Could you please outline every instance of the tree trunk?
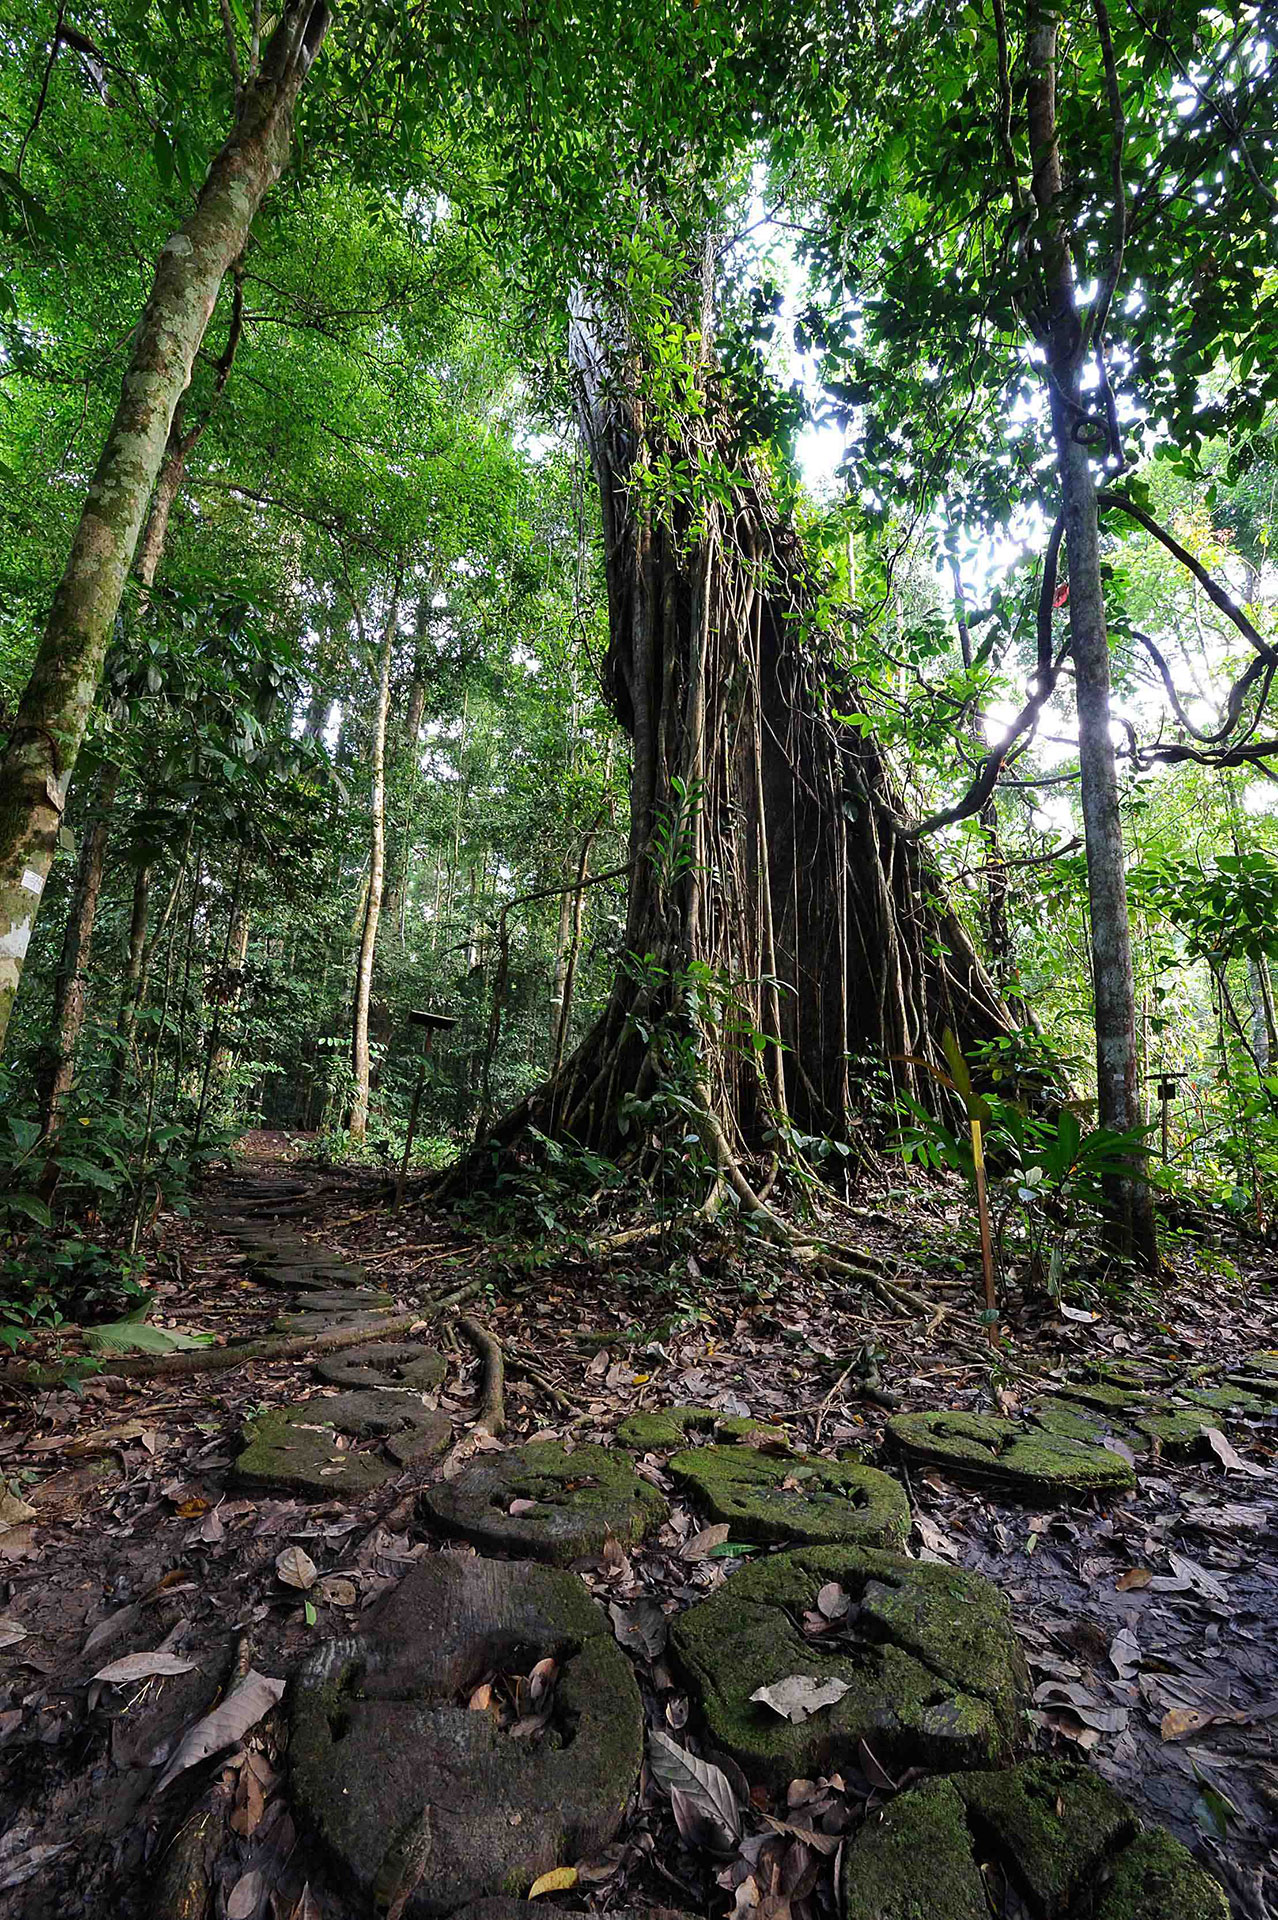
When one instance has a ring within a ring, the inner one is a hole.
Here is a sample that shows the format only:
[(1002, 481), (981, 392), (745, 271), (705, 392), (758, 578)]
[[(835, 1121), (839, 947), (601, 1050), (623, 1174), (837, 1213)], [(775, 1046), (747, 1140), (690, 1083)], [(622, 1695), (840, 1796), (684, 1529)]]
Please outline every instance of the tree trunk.
[[(1008, 905), (1007, 871), (1002, 859), (996, 798), (991, 794), (978, 814), (985, 855), (986, 946), (995, 980), (1012, 1010), (1020, 1014), (1023, 1010), (1009, 995), (1013, 961)], [(961, 570), (953, 552), (949, 557), (963, 667), (970, 672), (974, 659)], [(973, 701), (968, 730), (978, 762), (988, 753), (981, 708)]]
[[(1059, 18), (1030, 0), (1026, 48), (1028, 71), (1027, 110), (1044, 284), (1049, 305), (1042, 327), (1069, 568), (1069, 619), (1077, 705), (1082, 804), (1087, 860), (1094, 989), (1099, 1124), (1123, 1132), (1139, 1127), (1144, 1118), (1139, 1079), (1135, 990), (1116, 761), (1111, 730), (1110, 656), (1101, 568), (1096, 490), (1088, 448), (1075, 429), (1084, 418), (1080, 378), (1085, 342), (1072, 260), (1060, 205), (1063, 187), (1056, 115), (1056, 71)], [(1157, 1240), (1151, 1188), (1144, 1179), (1111, 1181), (1109, 1194), (1117, 1244), (1153, 1271), (1157, 1264)]]
[(414, 661), (402, 741), (403, 763), (399, 776), (403, 789), (403, 809), (398, 849), (391, 863), (393, 876), (387, 890), (385, 905), (386, 917), (402, 954), (406, 943), (406, 918), (410, 871), (412, 802), (418, 786), (420, 738), (426, 703), (428, 672), (422, 643), (429, 617), (429, 599), (424, 595), (419, 598), (416, 612)]
[[(494, 1131), (499, 1141), (528, 1123), (612, 1153), (651, 1139), (664, 1111), (682, 1140), (692, 1119), (715, 1166), (715, 1194), (728, 1182), (746, 1196), (741, 1156), (782, 1146), (790, 1124), (847, 1141), (867, 1064), (932, 1099), (914, 1064), (919, 1054), (939, 1058), (939, 1033), (949, 1025), (964, 1045), (1008, 1031), (1007, 1014), (958, 922), (935, 900), (936, 884), (918, 848), (899, 837), (890, 819), (897, 800), (877, 747), (831, 717), (831, 664), (803, 633), (813, 588), (797, 533), (780, 518), (765, 475), (741, 464), (733, 428), (706, 394), (704, 412), (678, 441), (648, 426), (642, 394), (624, 389), (623, 356), (602, 346), (591, 317), (577, 313), (572, 336), (583, 422), (601, 492), (611, 620), (605, 682), (632, 744), (630, 892), (624, 959), (603, 1016), (552, 1079)], [(669, 470), (732, 472), (732, 491), (661, 503), (653, 477)]]
[(109, 761), (101, 770), (82, 834), (59, 966), (55, 982), (53, 1014), (39, 1091), (40, 1106), (46, 1143), (51, 1149), (60, 1129), (62, 1108), (73, 1084), (76, 1050), (84, 1018), (90, 953), (113, 808), (121, 773), (119, 765)]
[(142, 989), (144, 957), (146, 949), (152, 867), (148, 865), (136, 869), (127, 953), (117, 1018), (117, 1047), (110, 1083), (112, 1098), (118, 1097), (126, 1078)]
[(241, 94), (235, 129), (213, 161), (192, 216), (162, 249), (117, 407), (0, 769), (0, 1046), (5, 1036), (40, 900), (55, 852), (68, 786), (100, 680), (103, 662), (149, 498), (161, 466), (177, 404), (188, 382), (225, 274), (243, 250), (256, 210), (288, 159), (296, 97), (328, 27), (327, 0), (288, 0), (257, 75)]
[(348, 1128), (353, 1139), (363, 1139), (367, 1131), (370, 1085), (369, 1020), (376, 942), (384, 886), (386, 791), (385, 766), (392, 658), (398, 612), (399, 584), (394, 589), (382, 639), (377, 704), (373, 737), (373, 770), (369, 876), (355, 977), (352, 1037), (352, 1067), (355, 1083)]

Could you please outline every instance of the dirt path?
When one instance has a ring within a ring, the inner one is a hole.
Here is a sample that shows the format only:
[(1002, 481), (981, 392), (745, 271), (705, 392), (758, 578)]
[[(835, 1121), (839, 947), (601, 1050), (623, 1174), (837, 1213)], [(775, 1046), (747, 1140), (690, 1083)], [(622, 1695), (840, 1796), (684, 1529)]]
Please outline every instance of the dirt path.
[[(157, 1795), (162, 1759), (245, 1667), (280, 1677), (318, 1640), (342, 1633), (438, 1542), (406, 1496), (440, 1469), (419, 1460), (365, 1496), (316, 1501), (236, 1487), (232, 1471), (244, 1419), (317, 1390), (311, 1367), (298, 1359), (155, 1383), (96, 1378), (84, 1390), (21, 1394), (7, 1406), (4, 1471), (35, 1515), (0, 1534), (4, 1580), (0, 1768), (5, 1834), (0, 1843), (0, 1915), (127, 1920), (146, 1913), (174, 1829), (214, 1783), (218, 1913), (355, 1920), (295, 1822), (283, 1787), (280, 1716), (269, 1715), (227, 1761), (196, 1767)], [(888, 1411), (857, 1384), (909, 1408), (1015, 1409), (1029, 1394), (914, 1322), (889, 1323), (866, 1296), (778, 1266), (769, 1252), (653, 1272), (642, 1253), (606, 1268), (576, 1260), (524, 1270), (417, 1208), (390, 1214), (373, 1177), (324, 1174), (265, 1162), (208, 1194), (204, 1219), (163, 1221), (161, 1317), (234, 1339), (264, 1334), (297, 1299), (254, 1278), (242, 1247), (215, 1227), (255, 1184), (282, 1228), (363, 1269), (400, 1311), (478, 1281), (478, 1311), (506, 1351), (508, 1444), (536, 1436), (607, 1442), (625, 1414), (687, 1401), (786, 1425), (796, 1445), (856, 1451), (903, 1471), (880, 1446)], [(1278, 1866), (1270, 1843), (1278, 1791), (1278, 1545), (1274, 1534), (1272, 1418), (1229, 1423), (1240, 1461), (1141, 1459), (1136, 1490), (1113, 1502), (1011, 1503), (929, 1470), (908, 1472), (917, 1552), (988, 1574), (1008, 1595), (1034, 1677), (1043, 1741), (1090, 1752), (1094, 1764), (1218, 1872), (1239, 1915), (1262, 1920), (1278, 1897)], [(1255, 1274), (1245, 1294), (1199, 1272), (1164, 1303), (1162, 1323), (1112, 1313), (1094, 1325), (1022, 1326), (1016, 1352), (1036, 1368), (1142, 1355), (1217, 1372), (1263, 1342)], [(595, 1880), (602, 1902), (724, 1912), (715, 1859), (677, 1835), (669, 1807), (647, 1783)], [(670, 1521), (646, 1544), (586, 1569), (587, 1584), (628, 1622), (657, 1621), (717, 1588), (733, 1561), (688, 1552), (706, 1518), (676, 1498)], [(448, 1362), (442, 1385), (425, 1399), (463, 1441), (479, 1409), (479, 1359), (448, 1319), (428, 1337)], [(689, 1709), (658, 1632), (645, 1648), (641, 1631), (622, 1642), (635, 1657), (651, 1724), (679, 1728)], [(92, 1680), (109, 1662), (158, 1649), (189, 1668), (124, 1684)], [(305, 1592), (280, 1580), (279, 1559), (297, 1548), (317, 1571)], [(915, 1245), (914, 1229), (885, 1220), (867, 1229), (881, 1250)], [(797, 1912), (825, 1913), (820, 1885), (802, 1894)]]

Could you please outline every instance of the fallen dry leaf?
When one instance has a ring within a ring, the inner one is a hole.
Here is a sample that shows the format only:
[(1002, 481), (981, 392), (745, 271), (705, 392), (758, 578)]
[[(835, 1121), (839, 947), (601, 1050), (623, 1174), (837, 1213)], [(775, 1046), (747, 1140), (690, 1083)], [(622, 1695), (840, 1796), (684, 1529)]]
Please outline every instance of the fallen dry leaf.
[(535, 1880), (529, 1889), (527, 1897), (530, 1901), (545, 1893), (566, 1891), (576, 1885), (578, 1877), (577, 1867), (573, 1866), (562, 1866), (544, 1873)]
[(691, 1537), (683, 1546), (682, 1557), (685, 1561), (694, 1561), (705, 1557), (714, 1549), (725, 1544), (730, 1536), (731, 1529), (729, 1523), (718, 1523), (702, 1530)]
[(119, 1684), (144, 1680), (156, 1677), (169, 1677), (194, 1670), (197, 1662), (163, 1651), (133, 1653), (108, 1664), (92, 1676), (95, 1681)]
[(850, 1689), (849, 1684), (833, 1676), (823, 1681), (814, 1676), (791, 1675), (771, 1685), (758, 1688), (750, 1697), (752, 1701), (760, 1702), (794, 1724), (800, 1724), (822, 1709), (837, 1703)]
[(283, 1697), (285, 1682), (250, 1669), (219, 1705), (192, 1725), (185, 1733), (156, 1784), (155, 1794), (162, 1793), (173, 1780), (190, 1767), (238, 1742)]
[(1258, 1464), (1244, 1459), (1235, 1449), (1222, 1431), (1213, 1427), (1204, 1427), (1203, 1434), (1213, 1452), (1228, 1471), (1239, 1472), (1251, 1477), (1265, 1477), (1265, 1470)]
[(319, 1573), (315, 1564), (304, 1550), (296, 1546), (288, 1546), (277, 1556), (275, 1564), (277, 1575), (282, 1583), (303, 1592), (308, 1591), (315, 1583)]
[(1160, 1736), (1165, 1741), (1175, 1740), (1210, 1725), (1214, 1717), (1211, 1713), (1200, 1709), (1185, 1707), (1172, 1707), (1165, 1713), (1160, 1724)]

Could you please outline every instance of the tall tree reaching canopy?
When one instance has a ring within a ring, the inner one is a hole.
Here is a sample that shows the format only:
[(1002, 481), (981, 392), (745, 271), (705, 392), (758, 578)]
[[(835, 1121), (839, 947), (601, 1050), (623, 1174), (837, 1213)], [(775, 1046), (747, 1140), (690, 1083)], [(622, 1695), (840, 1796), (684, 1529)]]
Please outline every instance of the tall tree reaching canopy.
[(161, 249), (150, 294), (138, 326), (123, 391), (102, 451), (28, 683), (0, 767), (0, 1046), (4, 1040), (39, 904), (54, 856), (72, 774), (100, 682), (106, 653), (149, 500), (163, 461), (176, 409), (187, 386), (225, 276), (244, 249), (255, 214), (289, 158), (297, 97), (329, 27), (327, 0), (288, 0), (256, 67), (237, 88), (235, 127), (212, 162), (193, 213)]

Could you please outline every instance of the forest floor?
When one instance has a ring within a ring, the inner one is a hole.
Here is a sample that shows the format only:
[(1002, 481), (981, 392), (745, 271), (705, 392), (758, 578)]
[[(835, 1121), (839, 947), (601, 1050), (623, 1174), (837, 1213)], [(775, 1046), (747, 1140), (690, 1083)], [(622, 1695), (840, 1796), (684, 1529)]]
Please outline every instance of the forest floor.
[[(280, 1677), (318, 1639), (350, 1631), (358, 1614), (439, 1544), (406, 1497), (433, 1469), (416, 1467), (367, 1497), (318, 1502), (239, 1490), (229, 1476), (244, 1419), (314, 1390), (306, 1362), (293, 1358), (185, 1378), (91, 1378), (80, 1392), (5, 1388), (2, 1473), (33, 1514), (8, 1509), (0, 1536), (0, 1814), (0, 1920), (127, 1920), (150, 1913), (158, 1859), (210, 1776), (197, 1766), (157, 1794), (157, 1767), (218, 1696), (236, 1662)], [(498, 1447), (535, 1436), (608, 1441), (624, 1414), (687, 1402), (785, 1424), (798, 1446), (879, 1458), (888, 1406), (1016, 1412), (1032, 1373), (1057, 1377), (1095, 1357), (1146, 1358), (1219, 1371), (1273, 1344), (1278, 1257), (1259, 1243), (1221, 1255), (1183, 1242), (1156, 1302), (1109, 1297), (1091, 1320), (1065, 1318), (1048, 1306), (1009, 1313), (1014, 1366), (994, 1372), (969, 1337), (954, 1343), (943, 1320), (900, 1317), (849, 1280), (819, 1279), (768, 1247), (723, 1246), (674, 1261), (652, 1240), (605, 1260), (504, 1247), (412, 1201), (392, 1212), (380, 1176), (307, 1167), (298, 1144), (275, 1136), (247, 1141), (245, 1166), (307, 1182), (290, 1227), (365, 1268), (402, 1305), (478, 1281), (469, 1310), (497, 1336), (507, 1356), (506, 1431)], [(1275, 1420), (1230, 1421), (1235, 1457), (1142, 1458), (1134, 1493), (1036, 1506), (915, 1468), (905, 1474), (914, 1520), (913, 1551), (988, 1575), (1008, 1597), (1033, 1679), (1040, 1744), (1081, 1751), (1149, 1817), (1167, 1825), (1223, 1881), (1239, 1920), (1278, 1914), (1278, 1525), (1274, 1500)], [(240, 1920), (355, 1920), (288, 1805), (282, 1716), (273, 1713), (218, 1767), (224, 1799), (214, 1912)], [(664, 1646), (666, 1617), (721, 1584), (732, 1562), (707, 1550), (705, 1518), (675, 1497), (669, 1521), (643, 1545), (603, 1556), (583, 1572), (634, 1658), (650, 1726), (682, 1728), (689, 1707)], [(231, 1340), (266, 1331), (288, 1301), (247, 1276), (245, 1255), (196, 1210), (156, 1222), (157, 1321)], [(679, 1838), (668, 1801), (645, 1774), (620, 1834), (569, 1898), (720, 1913), (733, 1907), (723, 1861)], [(967, 1275), (938, 1271), (934, 1250), (956, 1234), (944, 1197), (923, 1189), (874, 1204), (859, 1228), (866, 1246), (939, 1304)], [(449, 1359), (435, 1402), (464, 1444), (480, 1385), (477, 1354), (446, 1315), (427, 1336)], [(123, 1656), (159, 1649), (192, 1664), (180, 1673), (119, 1684), (92, 1677)], [(821, 1862), (792, 1888), (794, 1911), (821, 1917), (833, 1911)], [(307, 1591), (283, 1582), (276, 1562), (298, 1547), (318, 1571)], [(862, 1802), (892, 1785), (868, 1752), (863, 1777), (843, 1783)], [(868, 1399), (857, 1357), (867, 1346), (878, 1363)], [(202, 1201), (212, 1214), (230, 1189), (212, 1182)], [(790, 1912), (774, 1888), (769, 1920)]]

